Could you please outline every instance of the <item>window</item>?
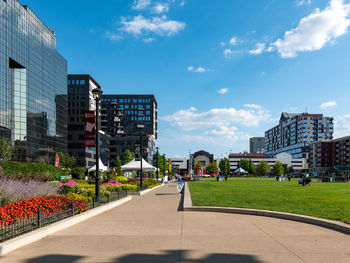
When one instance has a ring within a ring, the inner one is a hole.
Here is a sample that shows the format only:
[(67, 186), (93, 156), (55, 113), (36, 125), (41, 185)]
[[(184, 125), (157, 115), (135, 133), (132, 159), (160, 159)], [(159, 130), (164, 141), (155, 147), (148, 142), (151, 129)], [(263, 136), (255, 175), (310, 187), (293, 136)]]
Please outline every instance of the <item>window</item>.
[(72, 84), (71, 83), (70, 79), (69, 81), (68, 79), (68, 85)]
[(72, 84), (75, 84), (75, 80), (72, 80)]
[(151, 107), (151, 105), (147, 104), (146, 107), (146, 109), (150, 109)]
[(146, 111), (146, 115), (150, 115), (150, 111)]
[(85, 80), (80, 80), (80, 84), (83, 85), (85, 84)]

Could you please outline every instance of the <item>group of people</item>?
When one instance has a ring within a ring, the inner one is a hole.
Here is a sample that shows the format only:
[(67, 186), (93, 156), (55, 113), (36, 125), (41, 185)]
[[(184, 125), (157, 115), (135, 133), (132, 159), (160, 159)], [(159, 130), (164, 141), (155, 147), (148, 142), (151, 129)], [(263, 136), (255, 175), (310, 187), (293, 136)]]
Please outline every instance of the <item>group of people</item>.
[(298, 183), (303, 185), (304, 186), (308, 185), (311, 186), (311, 176), (307, 173), (303, 175), (301, 175), (299, 176)]
[(290, 183), (292, 177), (291, 174), (286, 175), (288, 176), (283, 175), (281, 176), (276, 176), (276, 181), (285, 181), (286, 179), (287, 178)]

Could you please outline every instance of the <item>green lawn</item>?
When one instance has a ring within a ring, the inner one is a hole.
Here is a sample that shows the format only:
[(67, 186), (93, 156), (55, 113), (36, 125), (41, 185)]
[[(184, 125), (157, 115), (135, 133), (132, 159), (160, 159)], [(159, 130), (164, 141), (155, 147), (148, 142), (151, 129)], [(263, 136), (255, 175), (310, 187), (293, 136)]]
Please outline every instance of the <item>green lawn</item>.
[(211, 206), (230, 207), (260, 209), (286, 212), (306, 215), (346, 222), (350, 222), (350, 183), (322, 183), (312, 182), (311, 187), (299, 185), (295, 179), (291, 182), (278, 182), (274, 179), (262, 178), (229, 178), (227, 182), (218, 182), (214, 179), (206, 179), (200, 182), (189, 182), (189, 188), (191, 193), (192, 201), (194, 206)]

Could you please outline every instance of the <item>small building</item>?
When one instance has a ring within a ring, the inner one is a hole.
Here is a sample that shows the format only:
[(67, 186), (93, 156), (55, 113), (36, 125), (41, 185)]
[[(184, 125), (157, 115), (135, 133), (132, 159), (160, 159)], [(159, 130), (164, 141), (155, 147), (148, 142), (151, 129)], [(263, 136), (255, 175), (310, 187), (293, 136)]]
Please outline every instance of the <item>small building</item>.
[(192, 164), (192, 168), (193, 170), (195, 166), (198, 161), (200, 161), (202, 165), (202, 167), (206, 168), (210, 163), (214, 161), (214, 155), (207, 152), (203, 150), (196, 152), (195, 153), (191, 155), (191, 160), (193, 160)]
[(180, 174), (185, 174), (188, 170), (188, 162), (187, 158), (170, 158), (170, 159), (172, 163), (172, 170), (177, 173)]

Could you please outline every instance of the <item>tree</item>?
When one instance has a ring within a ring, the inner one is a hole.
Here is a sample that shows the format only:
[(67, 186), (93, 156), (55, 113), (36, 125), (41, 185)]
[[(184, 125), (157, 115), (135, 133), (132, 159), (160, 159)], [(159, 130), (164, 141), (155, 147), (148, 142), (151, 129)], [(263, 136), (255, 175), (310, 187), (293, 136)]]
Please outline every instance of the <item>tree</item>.
[(221, 171), (224, 175), (229, 175), (230, 173), (230, 162), (228, 158), (225, 158), (221, 160), (219, 164), (219, 167)]
[(194, 168), (195, 173), (196, 172), (198, 168), (202, 167), (202, 163), (198, 160)]
[(66, 156), (61, 152), (56, 153), (58, 154), (60, 162), (60, 166), (62, 167), (66, 167)]
[(247, 170), (249, 174), (254, 175), (256, 174), (256, 167), (253, 163), (251, 159), (250, 158), (248, 165), (248, 170)]
[(208, 165), (206, 169), (207, 171), (207, 173), (211, 174), (217, 172), (218, 166), (217, 167), (217, 163), (218, 162), (214, 161)]
[(71, 156), (66, 156), (66, 166), (67, 168), (71, 168), (72, 169), (76, 163), (76, 161), (75, 157)]
[(289, 166), (287, 170), (288, 173), (291, 174), (294, 172), (294, 168), (291, 166)]
[(275, 176), (281, 176), (284, 172), (284, 167), (282, 163), (278, 161), (277, 160), (272, 169), (272, 171)]
[(133, 160), (135, 157), (134, 153), (133, 153), (128, 149), (127, 149), (124, 154), (123, 160), (123, 164), (126, 164)]
[(123, 174), (121, 168), (122, 164), (120, 159), (119, 156), (117, 156), (116, 161), (116, 168), (117, 176), (121, 176)]
[(237, 168), (241, 168), (245, 170), (246, 171), (250, 170), (249, 169), (249, 160), (245, 159), (240, 159), (242, 160), (239, 160), (237, 164)]
[(11, 143), (7, 138), (3, 137), (1, 137), (0, 142), (0, 158), (1, 158), (6, 161), (10, 160), (10, 159), (12, 155), (12, 147)]
[(270, 168), (270, 167), (266, 161), (260, 161), (258, 165), (257, 166), (257, 172), (261, 175), (266, 175), (267, 173)]

